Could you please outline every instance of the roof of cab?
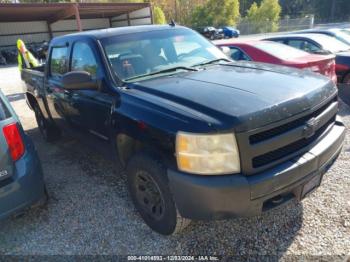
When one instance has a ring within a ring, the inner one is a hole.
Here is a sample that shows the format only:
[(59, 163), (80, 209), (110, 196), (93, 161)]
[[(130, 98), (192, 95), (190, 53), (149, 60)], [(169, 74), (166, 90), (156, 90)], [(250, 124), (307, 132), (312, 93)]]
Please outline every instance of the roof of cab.
[(52, 42), (60, 41), (75, 37), (82, 36), (90, 37), (96, 39), (101, 39), (106, 37), (122, 35), (138, 33), (147, 32), (152, 31), (167, 30), (182, 28), (186, 28), (186, 27), (175, 25), (177, 26), (163, 25), (143, 25), (139, 26), (131, 26), (112, 28), (93, 30), (69, 34), (63, 36), (55, 37)]

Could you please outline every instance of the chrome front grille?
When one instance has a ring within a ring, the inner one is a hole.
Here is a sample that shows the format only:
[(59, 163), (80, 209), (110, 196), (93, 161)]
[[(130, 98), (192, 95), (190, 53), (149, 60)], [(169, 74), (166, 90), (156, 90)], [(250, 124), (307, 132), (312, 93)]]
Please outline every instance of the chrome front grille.
[(252, 164), (253, 168), (257, 168), (265, 165), (282, 158), (287, 156), (304, 148), (309, 145), (317, 139), (330, 125), (334, 123), (335, 119), (334, 115), (328, 122), (315, 132), (313, 136), (307, 138), (303, 138), (286, 146), (277, 149), (255, 157), (252, 160)]
[(238, 134), (237, 135), (241, 153), (242, 171), (249, 175), (260, 172), (304, 153), (326, 133), (334, 123), (336, 119), (336, 115), (338, 111), (338, 104), (337, 97), (326, 102), (319, 107), (310, 112), (300, 115), (299, 117), (283, 121), (279, 124), (275, 124), (261, 129), (250, 132)]

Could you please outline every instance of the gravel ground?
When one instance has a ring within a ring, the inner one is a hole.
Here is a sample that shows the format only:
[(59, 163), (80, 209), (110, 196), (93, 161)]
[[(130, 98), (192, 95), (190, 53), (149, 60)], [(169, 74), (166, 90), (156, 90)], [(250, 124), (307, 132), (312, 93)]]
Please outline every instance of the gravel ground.
[[(305, 257), (322, 256), (327, 260), (345, 261), (345, 257), (350, 254), (350, 142), (350, 135), (348, 134), (343, 151), (338, 160), (325, 176), (321, 187), (301, 203), (293, 202), (257, 217), (210, 222), (194, 222), (181, 235), (165, 237), (152, 232), (143, 222), (135, 210), (128, 195), (125, 184), (125, 176), (121, 170), (88, 147), (69, 137), (64, 137), (59, 143), (47, 144), (41, 138), (33, 114), (28, 108), (23, 97), (20, 78), (16, 67), (0, 68), (0, 88), (8, 96), (21, 119), (24, 128), (36, 144), (42, 163), (50, 198), (46, 207), (29, 210), (22, 216), (1, 221), (0, 228), (0, 254), (25, 255), (50, 255), (54, 254), (79, 255), (93, 254), (116, 255), (187, 255), (192, 254), (205, 255), (242, 255), (246, 256), (273, 255), (274, 259), (295, 260)], [(347, 126), (350, 126), (350, 108), (345, 104), (341, 104), (341, 113)]]

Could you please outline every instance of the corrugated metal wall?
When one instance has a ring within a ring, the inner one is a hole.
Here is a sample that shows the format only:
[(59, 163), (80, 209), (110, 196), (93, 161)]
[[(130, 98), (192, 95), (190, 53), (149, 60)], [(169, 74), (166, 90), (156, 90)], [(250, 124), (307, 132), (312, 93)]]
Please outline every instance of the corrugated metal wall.
[(20, 37), (26, 42), (30, 43), (35, 42), (41, 42), (45, 40), (49, 39), (48, 28), (46, 22), (39, 21), (35, 22), (20, 22), (0, 23), (0, 47), (7, 47), (15, 44), (17, 39)]
[[(112, 27), (118, 27), (125, 26), (132, 25), (139, 25), (152, 24), (152, 21), (151, 16), (152, 18), (151, 9), (149, 8), (145, 8), (129, 13), (129, 15), (126, 14), (114, 17), (111, 19), (112, 23)], [(129, 17), (129, 23), (128, 20), (128, 15)]]
[[(0, 50), (14, 47), (18, 38), (20, 38), (27, 43), (39, 43), (50, 39), (48, 24), (44, 21), (34, 21), (32, 22), (22, 22), (0, 23)], [(132, 25), (141, 25), (152, 24), (151, 13), (150, 8), (145, 8), (129, 13), (130, 14), (111, 18), (111, 23), (112, 27), (118, 27)], [(77, 27), (76, 20), (72, 19), (73, 20), (62, 20), (52, 24), (51, 27), (52, 33), (54, 37), (75, 32)], [(110, 21), (107, 19), (81, 19), (83, 30), (101, 29), (110, 27)]]
[[(61, 20), (51, 25), (52, 32), (54, 37), (57, 36), (74, 32), (76, 32), (77, 25), (76, 20)], [(81, 21), (83, 30), (87, 30), (100, 29), (107, 28), (110, 26), (109, 21), (109, 19), (82, 19)]]

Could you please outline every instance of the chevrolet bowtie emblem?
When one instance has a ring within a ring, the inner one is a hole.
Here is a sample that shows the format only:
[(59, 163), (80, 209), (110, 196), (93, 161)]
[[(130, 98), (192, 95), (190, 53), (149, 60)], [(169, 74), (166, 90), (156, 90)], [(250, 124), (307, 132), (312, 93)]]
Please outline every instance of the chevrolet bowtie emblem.
[(316, 119), (316, 118), (312, 118), (306, 122), (303, 130), (303, 134), (304, 138), (308, 138), (312, 137), (315, 133), (317, 129), (318, 123), (319, 125), (319, 120)]

